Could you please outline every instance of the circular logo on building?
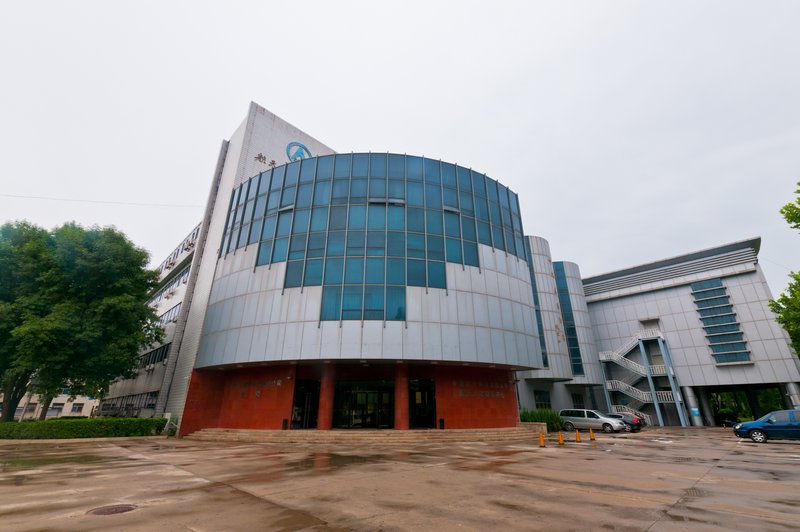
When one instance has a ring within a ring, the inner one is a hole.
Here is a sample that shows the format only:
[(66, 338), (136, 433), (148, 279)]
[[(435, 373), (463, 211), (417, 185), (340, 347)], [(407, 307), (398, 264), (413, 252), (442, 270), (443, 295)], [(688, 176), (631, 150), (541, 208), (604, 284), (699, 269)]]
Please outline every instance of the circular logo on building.
[(286, 150), (286, 154), (290, 161), (294, 161), (306, 158), (310, 158), (312, 156), (309, 150), (306, 146), (299, 142), (293, 141), (288, 144)]

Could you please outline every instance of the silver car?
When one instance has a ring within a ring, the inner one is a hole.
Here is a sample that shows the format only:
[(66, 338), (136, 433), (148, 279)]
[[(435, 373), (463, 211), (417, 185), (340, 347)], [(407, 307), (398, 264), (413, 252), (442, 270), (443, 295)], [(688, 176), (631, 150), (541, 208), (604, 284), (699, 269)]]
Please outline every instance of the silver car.
[(601, 430), (607, 433), (625, 431), (625, 423), (618, 419), (610, 418), (594, 410), (582, 409), (563, 409), (558, 413), (564, 422), (563, 427), (564, 431), (571, 431), (577, 429), (588, 429)]

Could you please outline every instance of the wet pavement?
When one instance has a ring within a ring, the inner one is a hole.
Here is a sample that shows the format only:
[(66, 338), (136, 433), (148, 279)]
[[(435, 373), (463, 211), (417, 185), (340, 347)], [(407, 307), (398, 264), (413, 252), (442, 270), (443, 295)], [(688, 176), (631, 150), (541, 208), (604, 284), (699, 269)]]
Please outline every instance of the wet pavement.
[(538, 448), (538, 442), (498, 443), (423, 443), (407, 446), (216, 443), (159, 438), (76, 441), (0, 442), (0, 530), (388, 530), (589, 530), (797, 530), (800, 526), (800, 442), (771, 442), (762, 446), (735, 437), (729, 429), (649, 429), (637, 434), (599, 435), (594, 443), (583, 433), (583, 443), (568, 442), (562, 449), (550, 440), (547, 448)]

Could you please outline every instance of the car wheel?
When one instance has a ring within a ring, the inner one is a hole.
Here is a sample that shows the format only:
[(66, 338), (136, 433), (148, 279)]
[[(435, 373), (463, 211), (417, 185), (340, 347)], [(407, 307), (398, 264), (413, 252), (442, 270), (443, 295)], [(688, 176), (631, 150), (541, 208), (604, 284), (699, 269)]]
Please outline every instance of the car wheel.
[(626, 424), (624, 429), (626, 433), (627, 432), (633, 432), (633, 430), (631, 426)]
[(575, 429), (574, 425), (570, 422), (566, 422), (563, 426), (564, 431), (570, 432), (574, 430), (576, 430)]
[(749, 432), (749, 436), (754, 442), (759, 443), (765, 443), (767, 440), (767, 435), (763, 431), (759, 430), (753, 430)]
[(602, 426), (602, 428), (603, 432), (608, 433), (610, 433), (614, 431), (612, 426), (610, 424), (606, 423), (605, 422)]

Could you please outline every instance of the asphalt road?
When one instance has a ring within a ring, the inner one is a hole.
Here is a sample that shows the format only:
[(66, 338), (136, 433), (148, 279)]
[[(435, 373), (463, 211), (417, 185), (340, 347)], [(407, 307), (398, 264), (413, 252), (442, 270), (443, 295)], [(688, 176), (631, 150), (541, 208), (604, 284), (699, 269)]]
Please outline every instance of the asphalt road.
[[(731, 530), (797, 530), (800, 526), (800, 442), (771, 442), (762, 446), (735, 437), (729, 429), (650, 429), (637, 434), (597, 435), (597, 442), (568, 443), (561, 449), (550, 440), (547, 448), (539, 448), (537, 442), (433, 444), (397, 447), (312, 445), (232, 444), (158, 438), (119, 439), (98, 441), (0, 442), (0, 529), (5, 530), (446, 530)], [(131, 512), (103, 514), (126, 508), (114, 505), (132, 505)]]

